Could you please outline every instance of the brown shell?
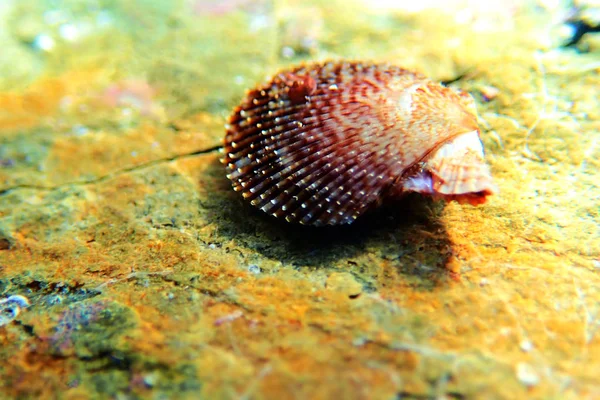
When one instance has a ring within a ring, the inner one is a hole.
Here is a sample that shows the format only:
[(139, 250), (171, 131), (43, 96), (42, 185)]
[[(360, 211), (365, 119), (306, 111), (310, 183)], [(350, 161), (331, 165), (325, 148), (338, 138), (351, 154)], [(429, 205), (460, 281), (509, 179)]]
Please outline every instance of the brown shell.
[(438, 148), (458, 135), (477, 130), (476, 118), (469, 100), (455, 91), (431, 81), (419, 74), (394, 66), (348, 62), (330, 62), (301, 66), (278, 74), (267, 84), (249, 92), (230, 118), (225, 139), (223, 160), (234, 189), (241, 192), (251, 204), (272, 215), (293, 222), (314, 225), (349, 224), (366, 211), (378, 205), (387, 194), (402, 192), (402, 181)]

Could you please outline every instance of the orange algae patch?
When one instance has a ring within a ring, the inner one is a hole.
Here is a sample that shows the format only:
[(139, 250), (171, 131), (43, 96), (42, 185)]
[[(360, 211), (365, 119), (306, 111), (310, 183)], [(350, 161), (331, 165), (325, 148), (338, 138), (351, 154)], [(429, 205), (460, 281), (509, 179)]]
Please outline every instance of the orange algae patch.
[[(89, 179), (90, 184), (66, 185), (51, 191), (18, 189), (6, 195), (25, 205), (21, 208), (1, 207), (0, 215), (25, 220), (12, 231), (10, 221), (7, 230), (14, 247), (0, 253), (2, 272), (13, 281), (26, 271), (37, 279), (84, 283), (87, 290), (101, 286), (101, 295), (129, 306), (140, 316), (140, 326), (127, 333), (127, 354), (135, 372), (159, 379), (154, 387), (143, 387), (144, 395), (174, 397), (174, 392), (161, 392), (163, 387), (183, 388), (182, 366), (193, 365), (192, 374), (202, 386), (180, 397), (282, 399), (292, 394), (299, 398), (526, 398), (596, 398), (600, 353), (600, 332), (596, 329), (598, 312), (597, 255), (593, 174), (586, 190), (582, 173), (563, 186), (578, 197), (559, 200), (547, 190), (552, 182), (535, 183), (550, 174), (542, 160), (517, 167), (524, 132), (488, 113), (524, 114), (518, 121), (526, 125), (536, 119), (529, 107), (512, 107), (510, 103), (537, 107), (537, 101), (520, 101), (521, 93), (538, 91), (529, 85), (502, 84), (503, 74), (494, 70), (491, 83), (502, 89), (495, 103), (483, 104), (482, 115), (504, 141), (504, 147), (490, 146), (490, 156), (502, 193), (481, 209), (448, 205), (443, 213), (420, 214), (416, 228), (382, 228), (328, 246), (317, 243), (308, 255), (283, 242), (304, 241), (309, 235), (289, 235), (270, 220), (258, 218), (236, 202), (215, 152), (168, 161), (154, 159), (218, 146), (223, 131), (221, 112), (192, 110), (176, 121), (149, 121), (123, 129), (121, 108), (132, 104), (101, 105), (98, 97), (111, 85), (105, 73), (90, 90), (88, 82), (72, 88), (62, 75), (52, 85), (73, 100), (64, 111), (58, 99), (30, 99), (29, 107), (39, 109), (48, 117), (36, 117), (39, 123), (53, 122), (53, 112), (68, 120), (59, 129), (71, 129), (68, 121), (84, 123), (90, 130), (81, 137), (49, 130), (50, 155), (40, 173), (43, 185)], [(138, 395), (131, 376), (110, 362), (91, 370), (89, 361), (71, 358), (53, 363), (27, 349), (44, 352), (35, 335), (53, 328), (43, 316), (59, 315), (61, 305), (46, 308), (41, 298), (37, 306), (23, 313), (21, 323), (8, 326), (0, 344), (9, 361), (4, 372), (8, 379), (25, 379), (7, 390), (10, 397), (51, 397), (65, 390), (73, 368), (81, 371), (81, 387), (69, 390), (65, 398), (92, 398), (100, 383), (110, 388), (106, 372), (126, 383), (123, 396)], [(479, 74), (472, 79), (486, 82), (492, 75), (474, 51), (466, 60), (448, 55), (459, 62), (455, 67), (474, 66)], [(504, 57), (496, 62), (521, 82), (535, 82), (547, 76), (529, 76), (535, 68), (506, 65)], [(548, 109), (553, 108), (553, 95), (567, 96), (568, 85), (558, 90), (548, 61)], [(524, 362), (538, 375), (537, 387), (521, 383), (516, 373)], [(571, 99), (584, 113), (596, 100), (579, 85), (570, 85), (589, 99)], [(531, 147), (558, 144), (532, 130)], [(572, 135), (583, 147), (595, 149), (589, 135)], [(421, 217), (443, 224), (445, 232), (431, 230)], [(401, 48), (398, 59), (406, 60), (404, 52), (421, 51), (422, 39), (417, 46)], [(597, 159), (591, 151), (586, 164), (575, 168), (593, 170)], [(184, 216), (173, 224), (162, 226), (156, 220)], [(246, 266), (257, 263), (261, 273), (250, 274)], [(559, 164), (570, 174), (576, 171), (564, 159)], [(568, 151), (578, 163), (581, 157), (576, 146)], [(38, 220), (27, 216), (38, 209), (44, 210)], [(143, 272), (170, 272), (145, 278)], [(339, 275), (352, 275), (360, 286)], [(28, 335), (24, 327), (33, 325), (34, 335)], [(462, 275), (455, 282), (448, 270)], [(469, 86), (470, 77), (456, 84)], [(1, 126), (8, 120), (0, 110)], [(207, 87), (200, 78), (195, 88)], [(438, 32), (443, 24), (425, 32)], [(572, 213), (570, 203), (581, 208)], [(443, 64), (442, 73), (453, 73)], [(574, 216), (590, 213), (579, 221)]]
[[(124, 132), (116, 134), (109, 129), (102, 129), (89, 133), (83, 137), (65, 136), (56, 137), (50, 150), (48, 158), (45, 163), (47, 171), (45, 176), (48, 181), (58, 184), (82, 179), (93, 179), (117, 172), (125, 168), (132, 168), (149, 162), (205, 149), (216, 145), (217, 139), (213, 139), (210, 131), (177, 132), (157, 127), (151, 122), (147, 122)], [(197, 163), (192, 157), (191, 162)]]
[(3, 369), (4, 376), (11, 377), (7, 392), (2, 392), (8, 396), (18, 398), (23, 396), (27, 397), (33, 395), (37, 398), (42, 399), (46, 399), (53, 398), (56, 393), (64, 391), (68, 388), (67, 384), (69, 377), (73, 372), (73, 368), (66, 359), (52, 357), (43, 353), (45, 345), (41, 344), (34, 350), (24, 350), (11, 356), (11, 362), (6, 365)]
[(25, 93), (8, 93), (0, 94), (0, 128), (9, 130), (27, 128), (35, 126), (39, 124), (43, 118), (52, 114), (58, 109), (61, 100), (67, 91), (67, 87), (63, 81), (59, 79), (46, 79), (29, 88)]
[(59, 77), (47, 78), (42, 78), (22, 92), (16, 92), (0, 93), (0, 129), (12, 130), (29, 128), (39, 125), (44, 119), (53, 115), (58, 111), (65, 96), (79, 92), (89, 87), (91, 81), (97, 79), (98, 71), (94, 69), (82, 69), (68, 72)]
[(240, 301), (249, 306), (255, 308), (262, 308), (271, 309), (284, 318), (295, 320), (302, 320), (306, 309), (305, 305), (298, 303), (299, 298), (302, 292), (306, 293), (309, 289), (309, 285), (301, 285), (302, 281), (296, 283), (300, 285), (292, 285), (288, 282), (275, 278), (264, 278), (259, 281), (250, 282), (238, 286), (240, 293)]
[(50, 153), (46, 164), (49, 171), (48, 178), (52, 181), (57, 182), (102, 176), (126, 166), (131, 166), (152, 160), (162, 153), (160, 150), (155, 150), (152, 146), (157, 129), (150, 126), (144, 126), (134, 131), (128, 132), (122, 137), (102, 132), (95, 132), (93, 138), (85, 138), (61, 137), (56, 139)]

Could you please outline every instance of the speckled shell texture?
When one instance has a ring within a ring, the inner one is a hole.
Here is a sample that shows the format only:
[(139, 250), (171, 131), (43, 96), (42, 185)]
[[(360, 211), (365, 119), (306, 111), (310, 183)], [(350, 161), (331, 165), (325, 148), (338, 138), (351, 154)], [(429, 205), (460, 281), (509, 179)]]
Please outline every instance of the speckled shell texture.
[[(349, 62), (331, 62), (300, 66), (278, 74), (268, 83), (249, 92), (230, 118), (225, 139), (223, 160), (234, 189), (241, 192), (248, 201), (265, 212), (288, 221), (317, 226), (352, 223), (359, 216), (381, 203), (382, 199), (401, 195), (407, 191), (414, 191), (438, 197), (476, 204), (482, 203), (494, 190), (483, 155), (473, 103), (470, 97), (436, 83), (419, 74), (395, 66)], [(455, 139), (463, 136), (459, 146), (453, 144)]]

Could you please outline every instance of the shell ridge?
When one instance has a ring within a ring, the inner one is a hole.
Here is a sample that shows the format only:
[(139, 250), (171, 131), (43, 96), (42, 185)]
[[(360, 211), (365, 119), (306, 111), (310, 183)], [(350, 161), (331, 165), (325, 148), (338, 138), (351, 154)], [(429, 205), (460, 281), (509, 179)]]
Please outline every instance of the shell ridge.
[[(269, 147), (269, 151), (276, 155), (273, 150), (280, 150), (282, 146), (278, 144), (284, 140), (285, 140), (284, 145), (289, 146), (301, 141), (305, 140), (304, 132), (312, 129), (312, 126), (309, 125), (293, 129), (293, 134), (286, 133), (282, 134), (275, 132), (270, 135), (264, 134), (262, 140), (253, 140), (251, 139), (238, 141), (233, 149), (228, 146), (225, 147), (225, 151), (227, 159), (238, 159), (251, 154), (253, 159), (258, 155), (261, 154), (262, 144), (265, 147)], [(235, 149), (238, 151), (231, 151)]]
[[(298, 192), (302, 188), (297, 184), (300, 182), (308, 175), (315, 175), (319, 177), (328, 163), (324, 163), (319, 169), (312, 169), (307, 167), (315, 162), (309, 157), (302, 157), (300, 162), (297, 158), (290, 158), (288, 162), (284, 164), (280, 162), (272, 162), (261, 167), (261, 171), (265, 171), (265, 179), (271, 181), (275, 180), (274, 175), (281, 174), (276, 178), (281, 182), (289, 182), (295, 190), (289, 193), (290, 197)], [(266, 192), (261, 193), (265, 198), (269, 199), (278, 192), (285, 190), (275, 184), (270, 187)], [(297, 171), (307, 168), (306, 169), (301, 176), (297, 175)], [(330, 154), (334, 151), (332, 147)], [(288, 169), (290, 165), (294, 167)]]
[(236, 147), (245, 152), (254, 144), (255, 148), (258, 144), (274, 142), (279, 146), (275, 148), (280, 149), (279, 143), (286, 139), (291, 143), (304, 139), (301, 134), (312, 129), (312, 125), (304, 125), (301, 127), (295, 122), (290, 124), (290, 129), (280, 132), (270, 132), (267, 130), (264, 132), (259, 132), (250, 136), (245, 137), (241, 140), (236, 141)]
[[(301, 162), (294, 158), (285, 163), (277, 162), (273, 167), (278, 167), (277, 170), (278, 173), (283, 173), (285, 169), (291, 165), (295, 167), (284, 173), (281, 177), (285, 179), (291, 176), (300, 180), (305, 177), (309, 174), (318, 174), (322, 168), (329, 163), (324, 162), (322, 166), (316, 169), (308, 168), (316, 162), (309, 157), (303, 157)], [(335, 153), (334, 145), (324, 149), (328, 151), (318, 150), (321, 152), (320, 157), (325, 158), (329, 158)], [(300, 176), (298, 172), (303, 169), (307, 169)]]
[[(323, 162), (316, 170), (306, 169), (302, 175), (298, 175), (294, 176), (294, 180), (296, 184), (304, 179), (307, 175), (314, 175), (317, 180), (323, 175), (323, 172), (328, 173), (332, 171), (332, 167), (328, 166), (329, 162)], [(332, 145), (328, 154), (323, 157), (335, 157), (335, 150)], [(294, 201), (302, 200), (309, 195), (308, 191), (305, 195)], [(292, 198), (284, 205), (287, 207), (291, 207)], [(294, 194), (299, 193), (301, 188), (297, 185), (298, 190), (293, 193)], [(361, 158), (356, 157), (356, 160), (361, 162)], [(368, 144), (364, 144), (363, 147), (368, 147)], [(315, 181), (311, 180), (310, 183), (315, 183)]]
[[(373, 187), (366, 187), (365, 183), (365, 179), (368, 175), (366, 168), (359, 165), (359, 173), (354, 176), (346, 185), (348, 187), (341, 196), (336, 201), (340, 203), (340, 209), (336, 210), (342, 217), (347, 217), (349, 212), (356, 217), (368, 209), (374, 203), (376, 199), (385, 189), (385, 187), (392, 183), (388, 181), (383, 183), (380, 187), (373, 191)], [(380, 165), (374, 169), (377, 176), (381, 175), (386, 168), (385, 165)], [(330, 196), (334, 197), (337, 195), (333, 192)], [(368, 159), (365, 159), (365, 163), (368, 163)], [(359, 204), (356, 200), (362, 200)], [(364, 195), (360, 194), (364, 191)], [(354, 206), (357, 203), (358, 207)]]
[[(274, 122), (276, 118), (280, 118), (289, 117), (289, 115), (274, 117), (270, 119), (266, 118), (260, 129), (253, 127), (246, 130), (240, 130), (237, 139), (228, 135), (228, 140), (237, 142), (237, 147), (244, 147), (251, 143), (275, 140), (280, 137), (287, 136), (291, 139), (297, 136), (297, 131), (290, 128), (297, 128), (300, 121), (303, 129), (300, 132), (309, 130), (318, 123), (318, 120), (325, 121), (331, 118), (327, 112), (327, 107), (320, 109), (324, 112), (321, 116), (309, 115), (304, 118), (298, 118), (290, 119), (283, 124)], [(277, 127), (281, 130), (272, 132)]]
[[(298, 162), (298, 155), (305, 163), (313, 161), (307, 159), (301, 153), (316, 147), (319, 149), (309, 154), (313, 154), (317, 151), (323, 156), (330, 154), (333, 151), (334, 147), (343, 146), (349, 147), (356, 143), (361, 143), (356, 131), (350, 130), (346, 135), (337, 135), (343, 137), (343, 139), (338, 140), (330, 135), (315, 134), (314, 139), (309, 142), (303, 143), (301, 147), (294, 147), (290, 145), (286, 146), (293, 148), (288, 150), (285, 155), (278, 158), (276, 164), (285, 167), (291, 163)], [(297, 141), (293, 142), (295, 144), (300, 143), (307, 138), (299, 138)], [(259, 168), (255, 172), (262, 172), (263, 168)], [(317, 130), (316, 126), (313, 130)], [(280, 148), (276, 148), (278, 151)]]
[[(299, 206), (292, 209), (291, 202), (296, 201), (302, 202), (307, 197), (316, 196), (314, 200), (319, 200), (323, 199), (326, 192), (322, 190), (325, 187), (331, 184), (331, 180), (325, 181), (325, 179), (334, 179), (339, 175), (339, 179), (343, 179), (346, 175), (347, 169), (352, 168), (345, 164), (334, 166), (327, 166), (331, 163), (324, 163), (317, 169), (306, 169), (301, 176), (295, 175), (293, 178), (295, 184), (302, 181), (307, 175), (311, 175), (315, 178), (310, 180), (305, 184), (310, 185), (316, 185), (322, 189), (315, 195), (308, 192), (302, 194), (300, 189), (293, 191), (290, 195), (290, 199), (284, 205), (289, 211), (296, 210)], [(361, 163), (357, 165), (371, 164), (376, 154), (382, 150), (377, 148), (372, 152), (368, 154), (361, 150), (373, 147), (374, 143), (365, 142), (360, 140), (357, 130), (353, 128), (349, 128), (343, 142), (330, 142), (327, 147), (330, 151), (326, 155), (332, 154), (335, 150), (334, 147), (350, 147), (354, 144), (357, 145), (355, 152), (358, 155), (354, 158)], [(307, 159), (303, 166), (298, 168), (293, 172), (288, 173), (287, 176), (280, 176), (279, 179), (286, 179), (313, 161)], [(265, 202), (272, 198), (278, 191), (273, 187), (266, 195)], [(373, 179), (377, 179), (379, 175), (383, 174), (383, 167), (376, 169)], [(386, 149), (389, 145), (380, 140), (379, 147)], [(272, 165), (268, 166), (273, 170), (281, 172), (284, 168), (276, 168)], [(349, 167), (342, 171), (335, 172), (335, 168), (339, 168)], [(380, 130), (376, 130), (381, 138), (386, 139)], [(313, 217), (318, 218), (319, 215), (312, 211)], [(354, 180), (351, 176), (349, 183), (354, 184)], [(296, 193), (300, 199), (293, 200)], [(323, 148), (319, 148), (319, 152), (323, 152)], [(297, 160), (293, 159), (289, 162), (293, 163)], [(370, 137), (379, 137), (374, 134)], [(311, 146), (316, 143), (310, 143)]]
[[(349, 173), (349, 170), (358, 166), (353, 158), (350, 162), (346, 163), (339, 167), (343, 171), (338, 171), (332, 170), (325, 176), (314, 182), (320, 188), (311, 198), (311, 203), (317, 205), (317, 212), (313, 213), (313, 219), (319, 219), (323, 213), (327, 212), (339, 214), (334, 218), (338, 219), (340, 210), (345, 206), (342, 203), (338, 202), (337, 195), (338, 192), (347, 193), (349, 189), (356, 179), (352, 177), (352, 173)], [(319, 209), (318, 205), (323, 204), (323, 200), (328, 204), (328, 208), (323, 208)], [(334, 191), (324, 189), (328, 188), (333, 185)], [(348, 175), (350, 175), (351, 179), (348, 179)], [(328, 197), (332, 200), (327, 201)], [(311, 221), (303, 221), (307, 223)], [(369, 161), (369, 158), (364, 159)], [(311, 206), (306, 207), (311, 208)]]
[(312, 198), (318, 194), (320, 189), (324, 189), (327, 185), (315, 188), (312, 188), (313, 185), (321, 185), (323, 184), (322, 180), (329, 176), (332, 170), (332, 169), (325, 164), (318, 169), (318, 174), (314, 174), (316, 179), (310, 181), (304, 188), (297, 184), (303, 180), (301, 179), (294, 181), (296, 190), (295, 190), (294, 194), (297, 198), (291, 197), (285, 205), (291, 212), (295, 212), (300, 208), (307, 210), (307, 212), (311, 211), (309, 206), (306, 203), (307, 200)]
[[(291, 213), (300, 209), (304, 210), (303, 213), (311, 213), (313, 218), (318, 218), (320, 205), (320, 200), (328, 197), (328, 188), (332, 183), (336, 183), (339, 179), (344, 179), (346, 172), (351, 168), (355, 167), (355, 160), (348, 160), (348, 161), (335, 167), (328, 167), (324, 174), (320, 176), (315, 180), (311, 180), (309, 184), (299, 190), (297, 199), (290, 199), (286, 205)], [(325, 168), (321, 167), (320, 169), (322, 172)], [(310, 222), (303, 219), (304, 223)], [(296, 204), (291, 205), (292, 202)]]

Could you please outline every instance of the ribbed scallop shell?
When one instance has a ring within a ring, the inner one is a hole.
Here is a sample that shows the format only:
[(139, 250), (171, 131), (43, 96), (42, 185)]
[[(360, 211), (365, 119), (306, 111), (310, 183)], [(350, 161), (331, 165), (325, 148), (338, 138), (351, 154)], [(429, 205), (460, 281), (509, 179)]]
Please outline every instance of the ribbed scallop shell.
[[(249, 92), (230, 118), (226, 135), (223, 160), (234, 189), (241, 192), (246, 199), (265, 212), (292, 222), (319, 226), (351, 223), (364, 212), (378, 205), (385, 196), (401, 194), (408, 189), (461, 201), (465, 195), (466, 201), (476, 204), (494, 191), (481, 153), (468, 162), (472, 170), (483, 164), (479, 184), (473, 186), (474, 193), (463, 192), (471, 180), (456, 160), (449, 163), (456, 170), (447, 172), (442, 158), (436, 156), (438, 148), (453, 149), (453, 145), (443, 146), (461, 135), (478, 131), (471, 98), (431, 81), (421, 75), (395, 66), (342, 62), (302, 66), (279, 73), (267, 84)], [(426, 162), (429, 158), (436, 161), (431, 172)], [(459, 185), (450, 181), (456, 177), (463, 182)], [(450, 193), (439, 192), (440, 187)], [(466, 154), (464, 145), (459, 147)], [(476, 132), (475, 139), (481, 145)]]

